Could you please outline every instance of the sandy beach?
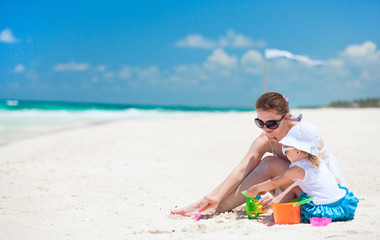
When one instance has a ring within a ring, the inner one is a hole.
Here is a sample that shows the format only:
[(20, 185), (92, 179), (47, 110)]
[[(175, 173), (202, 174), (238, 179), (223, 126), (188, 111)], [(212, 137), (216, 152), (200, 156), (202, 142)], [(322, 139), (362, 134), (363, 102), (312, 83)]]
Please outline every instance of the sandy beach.
[(254, 220), (249, 220), (244, 212), (238, 210), (195, 222), (194, 218), (170, 215), (170, 210), (196, 201), (216, 187), (242, 159), (253, 140), (262, 131), (253, 124), (254, 113), (227, 113), (171, 119), (133, 119), (117, 121), (63, 131), (18, 141), (0, 147), (0, 239), (241, 239), (380, 239), (380, 193), (379, 164), (380, 146), (378, 138), (380, 134), (380, 109), (295, 109), (292, 113), (303, 113), (305, 121), (310, 121), (317, 125), (326, 143), (337, 158), (350, 189), (360, 200), (355, 219), (349, 222), (334, 222), (325, 227), (313, 227), (309, 224), (283, 225), (266, 226)]

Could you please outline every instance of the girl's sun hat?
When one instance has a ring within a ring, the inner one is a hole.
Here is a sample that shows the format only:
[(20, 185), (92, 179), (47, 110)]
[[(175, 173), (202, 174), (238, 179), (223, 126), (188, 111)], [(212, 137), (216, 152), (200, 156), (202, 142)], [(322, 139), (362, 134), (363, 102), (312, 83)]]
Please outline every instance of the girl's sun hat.
[(318, 147), (319, 149), (320, 143), (320, 135), (318, 130), (316, 126), (311, 123), (307, 122), (300, 122), (290, 129), (288, 133), (280, 142), (283, 145), (290, 146), (300, 150), (304, 151), (318, 157), (319, 152)]

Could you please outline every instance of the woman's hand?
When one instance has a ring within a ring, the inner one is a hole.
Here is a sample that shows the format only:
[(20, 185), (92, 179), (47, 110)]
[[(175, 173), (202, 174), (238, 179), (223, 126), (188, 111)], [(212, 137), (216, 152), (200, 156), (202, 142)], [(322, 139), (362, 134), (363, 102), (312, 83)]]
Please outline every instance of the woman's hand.
[(199, 205), (198, 211), (201, 211), (205, 213), (206, 214), (214, 214), (216, 211), (218, 205), (220, 201), (210, 196), (204, 196)]

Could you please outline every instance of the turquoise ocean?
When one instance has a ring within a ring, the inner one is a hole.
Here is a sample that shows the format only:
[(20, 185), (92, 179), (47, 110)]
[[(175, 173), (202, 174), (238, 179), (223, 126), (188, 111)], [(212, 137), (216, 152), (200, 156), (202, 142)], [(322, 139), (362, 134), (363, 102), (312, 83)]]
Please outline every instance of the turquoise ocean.
[(112, 104), (104, 103), (61, 102), (43, 101), (11, 100), (0, 100), (0, 146), (19, 140), (20, 140), (59, 131), (124, 119), (135, 119), (139, 120), (161, 118), (178, 118), (200, 116), (208, 114), (218, 114), (228, 112), (237, 112), (252, 111), (252, 109), (246, 108), (218, 107), (169, 106), (151, 105)]

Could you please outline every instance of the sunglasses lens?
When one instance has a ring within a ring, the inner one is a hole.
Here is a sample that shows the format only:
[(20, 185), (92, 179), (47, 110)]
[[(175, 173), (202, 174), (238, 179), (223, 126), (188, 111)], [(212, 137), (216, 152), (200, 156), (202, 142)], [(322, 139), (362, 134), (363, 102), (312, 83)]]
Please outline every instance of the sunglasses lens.
[(260, 128), (263, 128), (264, 127), (264, 123), (260, 120), (256, 118), (255, 120), (255, 124)]
[(276, 121), (268, 121), (264, 124), (266, 125), (268, 129), (277, 129), (279, 125), (278, 124)]

